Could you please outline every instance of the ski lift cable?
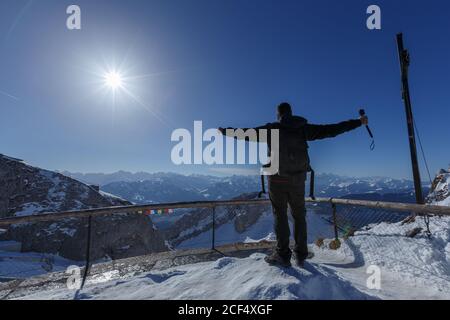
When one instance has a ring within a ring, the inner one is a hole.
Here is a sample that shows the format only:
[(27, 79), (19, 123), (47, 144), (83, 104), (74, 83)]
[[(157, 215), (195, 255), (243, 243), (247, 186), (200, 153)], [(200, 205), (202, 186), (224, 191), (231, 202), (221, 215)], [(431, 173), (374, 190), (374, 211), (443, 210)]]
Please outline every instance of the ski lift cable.
[[(421, 140), (420, 135), (418, 128), (414, 119), (413, 118), (413, 123), (418, 140), (422, 155), (430, 182), (430, 188), (432, 184), (432, 182), (431, 175), (426, 157)], [(426, 228), (426, 233), (429, 239), (431, 237), (430, 222), (429, 216), (426, 213), (423, 217)]]
[(421, 151), (424, 162), (427, 172), (430, 183), (430, 186), (433, 184), (428, 164), (424, 150), (421, 140), (419, 131), (416, 123), (414, 118), (414, 120), (413, 121), (416, 133)]

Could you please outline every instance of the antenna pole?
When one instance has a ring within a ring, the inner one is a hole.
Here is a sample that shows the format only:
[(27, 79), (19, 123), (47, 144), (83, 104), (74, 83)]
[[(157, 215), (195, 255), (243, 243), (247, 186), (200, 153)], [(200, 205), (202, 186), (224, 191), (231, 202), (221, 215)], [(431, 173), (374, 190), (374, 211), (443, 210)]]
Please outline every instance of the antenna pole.
[(397, 42), (400, 64), (401, 71), (402, 91), (402, 97), (404, 102), (406, 114), (408, 132), (410, 151), (412, 166), (416, 199), (416, 203), (423, 204), (424, 202), (421, 183), (420, 172), (418, 163), (414, 127), (414, 123), (409, 90), (408, 75), (409, 59), (409, 55), (408, 50), (404, 49), (403, 40), (403, 36), (400, 32), (397, 36)]

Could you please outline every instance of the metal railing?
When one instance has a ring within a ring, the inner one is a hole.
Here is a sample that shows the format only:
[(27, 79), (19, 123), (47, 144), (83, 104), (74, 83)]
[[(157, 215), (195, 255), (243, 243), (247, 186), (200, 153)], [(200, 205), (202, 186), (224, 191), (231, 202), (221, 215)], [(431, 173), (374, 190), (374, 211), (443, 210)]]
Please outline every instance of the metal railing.
[[(213, 208), (221, 206), (254, 205), (266, 205), (271, 203), (269, 199), (255, 200), (234, 200), (212, 201), (201, 201), (185, 202), (165, 203), (142, 205), (119, 206), (60, 212), (43, 213), (36, 215), (13, 217), (0, 219), (0, 226), (9, 226), (15, 224), (30, 222), (43, 222), (59, 220), (67, 218), (75, 218), (105, 216), (121, 213), (132, 213), (143, 212), (149, 210), (176, 209), (189, 208)], [(450, 216), (450, 207), (431, 205), (423, 205), (406, 203), (358, 200), (338, 198), (305, 198), (305, 202), (316, 203), (328, 203), (331, 205), (343, 205), (360, 206), (378, 209), (385, 209), (418, 214), (433, 214)]]

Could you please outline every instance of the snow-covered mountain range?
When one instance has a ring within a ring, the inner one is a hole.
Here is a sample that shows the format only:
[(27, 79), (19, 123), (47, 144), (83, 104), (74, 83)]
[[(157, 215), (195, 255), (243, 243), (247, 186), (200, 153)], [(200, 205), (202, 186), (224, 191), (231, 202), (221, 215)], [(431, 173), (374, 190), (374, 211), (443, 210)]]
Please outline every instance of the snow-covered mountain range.
[[(210, 200), (230, 199), (245, 193), (261, 191), (260, 176), (246, 176), (238, 175), (223, 177), (204, 175), (184, 175), (173, 173), (132, 173), (121, 171), (113, 174), (85, 174), (64, 172), (64, 174), (86, 183), (99, 185), (102, 190), (119, 196), (134, 203), (141, 203)], [(362, 198), (370, 200), (413, 202), (415, 197), (412, 193), (414, 189), (412, 181), (404, 179), (395, 179), (383, 177), (356, 178), (339, 176), (332, 174), (317, 174), (315, 180), (315, 192), (317, 196)], [(424, 184), (425, 193), (430, 188)]]

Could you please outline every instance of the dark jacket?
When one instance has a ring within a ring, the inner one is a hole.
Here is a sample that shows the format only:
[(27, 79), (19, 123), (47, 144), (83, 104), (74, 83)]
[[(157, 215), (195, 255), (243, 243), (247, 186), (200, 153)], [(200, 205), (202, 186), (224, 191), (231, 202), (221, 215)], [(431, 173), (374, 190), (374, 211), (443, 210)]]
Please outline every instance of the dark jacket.
[[(275, 129), (279, 129), (279, 155), (280, 159), (279, 170), (279, 175), (288, 175), (309, 171), (309, 163), (308, 146), (307, 141), (311, 141), (316, 140), (334, 137), (338, 135), (357, 128), (363, 125), (359, 119), (349, 120), (334, 124), (323, 125), (309, 124), (305, 118), (297, 116), (285, 116), (279, 121), (254, 128), (241, 128), (245, 131), (251, 129), (256, 129), (256, 142), (261, 140), (258, 130), (263, 129), (268, 130), (268, 149), (271, 150), (270, 130)], [(255, 141), (255, 139), (246, 137), (245, 140)], [(237, 130), (234, 128), (226, 128), (231, 129)]]

